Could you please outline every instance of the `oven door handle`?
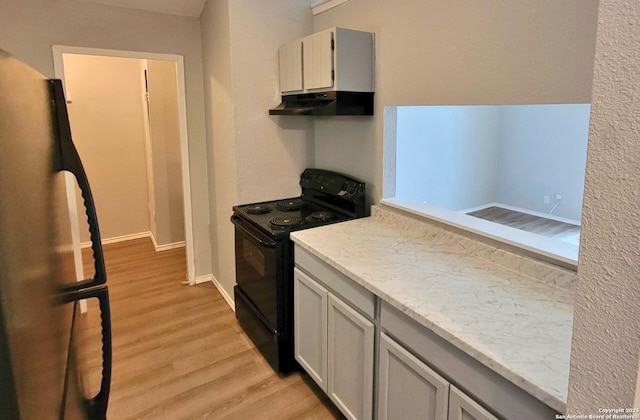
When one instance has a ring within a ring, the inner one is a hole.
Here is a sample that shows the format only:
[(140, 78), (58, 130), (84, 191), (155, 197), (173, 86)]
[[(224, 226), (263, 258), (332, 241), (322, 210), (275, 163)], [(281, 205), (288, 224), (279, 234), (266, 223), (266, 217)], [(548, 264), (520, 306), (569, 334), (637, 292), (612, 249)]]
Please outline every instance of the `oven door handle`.
[(231, 218), (232, 223), (240, 230), (254, 240), (264, 247), (271, 248), (275, 248), (277, 244), (276, 242), (270, 239), (256, 229), (252, 226), (237, 216), (233, 215)]

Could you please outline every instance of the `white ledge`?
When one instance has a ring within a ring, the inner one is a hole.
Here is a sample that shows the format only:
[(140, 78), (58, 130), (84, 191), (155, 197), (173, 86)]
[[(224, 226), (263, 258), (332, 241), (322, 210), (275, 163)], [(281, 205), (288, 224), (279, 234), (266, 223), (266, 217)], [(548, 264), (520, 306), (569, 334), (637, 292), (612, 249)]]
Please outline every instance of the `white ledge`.
[(544, 257), (548, 259), (558, 261), (561, 265), (568, 266), (574, 269), (577, 267), (579, 250), (578, 246), (550, 238), (491, 222), (454, 211), (448, 210), (417, 201), (397, 198), (388, 198), (380, 201), (389, 206), (397, 208), (419, 216), (434, 220), (460, 229), (514, 246)]

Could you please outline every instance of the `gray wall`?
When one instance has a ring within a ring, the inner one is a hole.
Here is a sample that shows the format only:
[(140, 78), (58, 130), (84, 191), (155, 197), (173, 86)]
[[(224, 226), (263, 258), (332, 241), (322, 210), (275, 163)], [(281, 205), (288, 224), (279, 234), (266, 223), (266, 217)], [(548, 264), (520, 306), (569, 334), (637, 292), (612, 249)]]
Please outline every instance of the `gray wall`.
[(454, 106), (434, 107), (397, 107), (396, 186), (396, 197), (424, 201), (437, 206), (456, 211), (475, 207), (496, 201), (496, 193), (499, 151), (500, 108), (493, 106)]
[(152, 151), (153, 182), (154, 186), (155, 232), (153, 232), (157, 246), (170, 245), (185, 241), (184, 225), (184, 207), (182, 179), (182, 166), (180, 136), (178, 113), (178, 93), (176, 65), (172, 62), (153, 60), (147, 60), (149, 99), (149, 126)]
[[(590, 110), (589, 104), (573, 104), (571, 105), (542, 105), (501, 107), (501, 115), (500, 152), (496, 202), (547, 214), (553, 209), (553, 215), (577, 221), (581, 219)], [(563, 196), (561, 203), (554, 209), (556, 192)], [(550, 204), (544, 204), (543, 196), (550, 196)]]
[(407, 0), (400, 2), (380, 0), (352, 0), (314, 17), (315, 31), (340, 26), (376, 32), (376, 72), (375, 117), (316, 119), (316, 166), (339, 170), (358, 176), (367, 182), (371, 201), (378, 201), (382, 196), (383, 165), (392, 166), (383, 160), (383, 123), (384, 105), (510, 104), (557, 103), (590, 103), (598, 0), (525, 0), (514, 2), (492, 2), (489, 8), (486, 2), (455, 0)]
[[(422, 201), (451, 210), (457, 211), (494, 203), (547, 214), (553, 210), (553, 215), (579, 222), (581, 217), (590, 108), (588, 104), (553, 104), (546, 105), (397, 107), (396, 162), (396, 197)], [(563, 195), (559, 205), (555, 206), (555, 193)], [(544, 204), (544, 195), (550, 196), (549, 204)]]
[(228, 301), (232, 301), (235, 280), (234, 233), (230, 218), (234, 205), (300, 195), (299, 177), (306, 166), (313, 166), (313, 120), (308, 118), (270, 117), (267, 110), (280, 103), (278, 60), (278, 49), (280, 45), (313, 32), (311, 13), (308, 3), (295, 0), (282, 0), (271, 2), (256, 0), (208, 0), (201, 16), (205, 82), (207, 142), (207, 153), (209, 172), (211, 223), (209, 230), (212, 245), (211, 254), (213, 276)]
[(211, 273), (209, 234), (209, 210), (204, 115), (202, 56), (199, 19), (64, 0), (1, 0), (0, 5), (0, 47), (33, 67), (47, 77), (55, 77), (51, 45), (58, 45), (183, 55), (185, 59), (186, 99), (192, 205), (195, 268), (197, 277)]
[[(103, 240), (146, 234), (150, 231), (149, 204), (144, 119), (142, 97), (143, 88), (141, 74), (146, 64), (146, 60), (73, 54), (63, 55), (67, 99), (72, 101), (67, 106), (73, 139), (90, 182), (99, 218), (101, 236)], [(82, 197), (77, 187), (77, 200), (81, 243), (91, 243)]]

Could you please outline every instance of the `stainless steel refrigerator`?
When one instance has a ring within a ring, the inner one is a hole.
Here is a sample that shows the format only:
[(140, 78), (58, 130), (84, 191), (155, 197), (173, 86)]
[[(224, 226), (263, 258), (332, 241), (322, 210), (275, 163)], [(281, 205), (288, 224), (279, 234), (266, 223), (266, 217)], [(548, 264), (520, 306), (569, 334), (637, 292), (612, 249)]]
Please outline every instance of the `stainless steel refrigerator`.
[[(61, 81), (48, 79), (0, 49), (0, 419), (105, 419), (109, 395), (111, 371), (111, 330), (108, 291), (98, 223), (88, 182), (72, 140)], [(93, 273), (88, 279), (77, 282), (71, 240), (71, 228), (64, 172), (73, 174), (82, 193), (92, 243)], [(99, 390), (89, 396), (80, 356), (82, 315), (78, 303), (80, 299), (97, 299), (101, 313), (102, 347), (102, 369)]]

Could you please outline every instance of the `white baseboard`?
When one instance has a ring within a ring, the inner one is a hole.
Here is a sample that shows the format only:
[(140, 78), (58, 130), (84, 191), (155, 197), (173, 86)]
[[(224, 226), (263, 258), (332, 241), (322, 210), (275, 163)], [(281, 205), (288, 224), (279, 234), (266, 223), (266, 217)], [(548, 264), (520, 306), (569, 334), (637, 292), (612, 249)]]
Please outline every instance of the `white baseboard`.
[(200, 276), (196, 277), (195, 284), (202, 284), (208, 282), (214, 282), (213, 277), (211, 274), (207, 274), (209, 275)]
[(235, 304), (233, 298), (227, 294), (227, 293), (217, 280), (212, 274), (207, 274), (209, 275), (200, 276), (196, 278), (196, 284), (201, 284), (211, 281), (218, 290), (224, 299), (235, 313)]
[[(102, 245), (117, 243), (132, 240), (146, 238), (150, 238), (153, 244), (155, 251), (158, 252), (184, 247), (186, 246), (186, 242), (184, 241), (166, 244), (162, 245), (158, 245), (155, 238), (151, 232), (142, 232), (134, 234), (125, 235), (104, 239), (102, 239)], [(91, 246), (91, 242), (81, 242), (81, 248), (88, 248)]]
[[(101, 240), (103, 245), (116, 243), (131, 240), (151, 237), (152, 236), (150, 232), (142, 232), (134, 234), (125, 235), (104, 239)], [(81, 248), (87, 248), (91, 247), (91, 241), (81, 243)]]
[(149, 235), (152, 241), (155, 251), (158, 252), (165, 251), (178, 248), (185, 247), (186, 243), (185, 241), (178, 242), (161, 245), (158, 245), (154, 236), (150, 231)]

